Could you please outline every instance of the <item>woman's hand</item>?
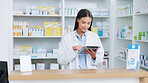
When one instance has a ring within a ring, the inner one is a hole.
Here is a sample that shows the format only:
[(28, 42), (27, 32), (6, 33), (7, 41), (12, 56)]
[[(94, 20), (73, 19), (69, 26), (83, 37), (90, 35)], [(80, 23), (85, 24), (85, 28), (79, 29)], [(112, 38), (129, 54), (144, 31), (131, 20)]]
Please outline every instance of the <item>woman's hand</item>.
[(74, 51), (77, 50), (78, 51), (83, 47), (80, 45), (76, 45), (78, 46), (74, 46), (72, 47)]
[(90, 54), (93, 59), (96, 59), (96, 54), (97, 50), (95, 50), (95, 53), (90, 47), (90, 50), (86, 49), (86, 51), (85, 49), (83, 53), (87, 53)]

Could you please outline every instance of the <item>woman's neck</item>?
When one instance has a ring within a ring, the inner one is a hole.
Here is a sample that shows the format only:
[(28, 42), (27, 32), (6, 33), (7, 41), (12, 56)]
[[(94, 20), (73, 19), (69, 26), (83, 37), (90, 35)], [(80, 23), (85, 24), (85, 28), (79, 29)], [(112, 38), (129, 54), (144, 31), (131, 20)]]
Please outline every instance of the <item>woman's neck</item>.
[(79, 29), (77, 29), (78, 36), (79, 35), (82, 39), (82, 35), (85, 33), (83, 32)]

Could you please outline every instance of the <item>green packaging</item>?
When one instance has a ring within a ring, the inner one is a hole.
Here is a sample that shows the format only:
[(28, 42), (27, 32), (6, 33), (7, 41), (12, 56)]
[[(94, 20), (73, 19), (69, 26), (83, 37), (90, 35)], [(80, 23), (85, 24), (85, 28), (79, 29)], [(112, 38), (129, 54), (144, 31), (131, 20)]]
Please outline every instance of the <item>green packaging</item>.
[(134, 40), (137, 40), (137, 36), (134, 36)]

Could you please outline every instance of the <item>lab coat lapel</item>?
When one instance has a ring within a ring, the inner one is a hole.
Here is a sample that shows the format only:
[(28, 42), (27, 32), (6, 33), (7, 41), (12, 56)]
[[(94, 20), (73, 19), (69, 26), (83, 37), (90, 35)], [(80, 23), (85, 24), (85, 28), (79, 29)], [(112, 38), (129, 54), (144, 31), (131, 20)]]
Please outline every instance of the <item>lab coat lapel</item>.
[(74, 45), (77, 46), (75, 45), (79, 45), (79, 42), (77, 38), (76, 39), (75, 31), (73, 31), (73, 33), (72, 37), (74, 41)]
[(84, 45), (89, 46), (90, 42), (90, 37), (89, 33), (90, 35), (89, 31), (87, 31), (86, 38), (86, 44)]
[[(77, 38), (76, 39), (75, 31), (74, 32), (73, 30), (72, 37), (74, 41), (73, 40), (74, 43), (73, 44), (74, 46), (79, 45), (79, 42)], [(75, 60), (76, 60), (76, 64), (75, 62), (76, 66), (76, 69), (79, 69), (79, 61), (77, 56)]]

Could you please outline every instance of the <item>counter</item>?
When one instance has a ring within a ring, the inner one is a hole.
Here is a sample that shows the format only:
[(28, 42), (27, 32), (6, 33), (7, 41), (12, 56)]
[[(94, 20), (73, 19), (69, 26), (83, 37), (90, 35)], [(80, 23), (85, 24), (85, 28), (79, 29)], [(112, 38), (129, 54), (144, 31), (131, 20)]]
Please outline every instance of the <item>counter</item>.
[(23, 73), (19, 71), (12, 71), (9, 76), (9, 79), (10, 83), (42, 83), (40, 82), (45, 83), (53, 82), (56, 83), (69, 83), (82, 82), (80, 81), (87, 83), (96, 83), (96, 81), (100, 83), (102, 82), (105, 83), (119, 83), (120, 80), (120, 83), (148, 83), (148, 72), (141, 70), (137, 71), (133, 70), (119, 69), (74, 69), (72, 70), (35, 70), (31, 72), (25, 72)]

